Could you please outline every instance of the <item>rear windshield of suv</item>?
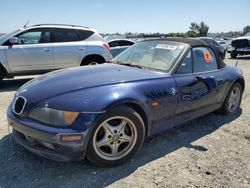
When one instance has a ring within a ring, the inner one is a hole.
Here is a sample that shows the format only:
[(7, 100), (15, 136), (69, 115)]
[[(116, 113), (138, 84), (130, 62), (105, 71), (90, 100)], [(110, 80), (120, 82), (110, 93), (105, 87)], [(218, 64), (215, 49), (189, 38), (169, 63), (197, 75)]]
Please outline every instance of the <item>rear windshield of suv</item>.
[(79, 41), (81, 40), (79, 35), (78, 34), (75, 29), (65, 29), (55, 28), (54, 31), (54, 42), (70, 42)]
[(77, 31), (79, 35), (81, 40), (84, 40), (91, 36), (94, 32), (92, 31), (87, 30), (83, 30), (77, 29), (79, 30), (75, 30)]
[(77, 29), (67, 29), (55, 28), (54, 31), (54, 42), (68, 42), (81, 41), (86, 39), (91, 36), (94, 32), (92, 31)]

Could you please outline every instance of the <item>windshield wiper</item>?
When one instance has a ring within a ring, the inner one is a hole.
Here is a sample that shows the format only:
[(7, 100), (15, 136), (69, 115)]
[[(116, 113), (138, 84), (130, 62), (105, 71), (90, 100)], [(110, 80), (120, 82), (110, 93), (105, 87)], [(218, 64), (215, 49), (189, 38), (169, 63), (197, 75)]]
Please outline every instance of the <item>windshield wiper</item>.
[(137, 64), (133, 64), (125, 63), (121, 61), (112, 61), (108, 62), (111, 63), (123, 65), (133, 67), (142, 68), (140, 69), (148, 68), (142, 65)]

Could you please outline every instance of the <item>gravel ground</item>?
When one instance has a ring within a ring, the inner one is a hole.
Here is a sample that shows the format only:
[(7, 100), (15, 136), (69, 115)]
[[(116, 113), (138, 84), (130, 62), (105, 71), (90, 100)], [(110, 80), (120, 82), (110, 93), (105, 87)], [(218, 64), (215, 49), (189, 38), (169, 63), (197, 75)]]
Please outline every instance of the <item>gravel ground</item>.
[[(13, 187), (25, 188), (32, 187), (102, 187), (106, 186), (111, 187), (217, 187), (250, 187), (250, 89), (249, 85), (250, 81), (250, 56), (238, 58), (238, 64), (243, 70), (246, 81), (246, 87), (242, 102), (241, 108), (238, 112), (231, 116), (224, 116), (213, 113), (192, 121), (176, 128), (167, 131), (161, 134), (149, 138), (145, 143), (143, 147), (131, 161), (121, 166), (113, 168), (98, 168), (93, 166), (86, 160), (80, 162), (58, 163), (41, 158), (17, 145), (9, 132), (6, 117), (6, 109), (18, 87), (29, 80), (31, 77), (20, 77), (13, 80), (5, 80), (0, 89), (0, 165), (0, 188)], [(231, 64), (237, 62), (226, 57), (225, 62)]]

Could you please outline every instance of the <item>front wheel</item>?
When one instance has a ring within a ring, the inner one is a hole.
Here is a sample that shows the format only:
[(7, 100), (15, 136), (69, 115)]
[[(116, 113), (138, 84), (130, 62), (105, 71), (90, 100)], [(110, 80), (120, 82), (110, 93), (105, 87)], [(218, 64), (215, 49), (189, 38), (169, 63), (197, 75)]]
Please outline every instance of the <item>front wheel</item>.
[(227, 53), (224, 52), (219, 54), (221, 55), (220, 56), (223, 61), (225, 58), (225, 54)]
[(230, 54), (231, 58), (236, 58), (238, 54), (236, 53), (238, 52), (232, 51)]
[(0, 83), (1, 85), (4, 75), (3, 71), (0, 69)]
[(142, 145), (144, 140), (145, 134), (145, 129), (143, 121), (137, 112), (130, 108), (126, 106), (121, 106), (107, 112), (101, 119), (92, 132), (89, 142), (86, 154), (87, 159), (94, 164), (98, 166), (113, 166), (121, 164), (129, 160)]
[(242, 85), (239, 83), (235, 83), (231, 88), (229, 91), (227, 96), (221, 109), (220, 110), (221, 113), (225, 115), (228, 114), (233, 113), (238, 110), (239, 107), (241, 102), (242, 96), (242, 90), (243, 92)]
[(105, 62), (106, 61), (102, 58), (98, 56), (95, 56), (88, 58), (81, 63), (81, 66), (90, 65), (101, 64)]

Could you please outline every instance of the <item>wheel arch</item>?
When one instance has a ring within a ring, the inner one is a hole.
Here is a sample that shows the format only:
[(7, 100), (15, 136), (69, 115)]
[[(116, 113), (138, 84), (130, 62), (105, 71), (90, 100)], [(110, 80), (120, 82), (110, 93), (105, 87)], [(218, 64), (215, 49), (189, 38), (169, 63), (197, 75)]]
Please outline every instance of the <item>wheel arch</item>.
[(106, 61), (103, 56), (102, 56), (98, 54), (90, 54), (86, 56), (82, 59), (80, 66), (86, 65), (86, 61), (87, 63), (88, 61), (93, 59), (94, 60), (98, 59), (101, 63), (104, 63)]
[(242, 92), (244, 92), (245, 86), (245, 82), (244, 78), (240, 77), (241, 78), (237, 78), (234, 82), (233, 84), (238, 83), (240, 83), (242, 86)]
[(230, 92), (235, 84), (237, 83), (241, 85), (242, 87), (242, 94), (243, 94), (245, 86), (245, 82), (243, 77), (239, 77), (237, 78), (232, 82), (231, 82), (232, 84), (228, 90), (225, 96), (224, 97), (222, 105), (220, 109), (218, 109), (218, 112), (224, 115), (227, 115), (228, 113), (228, 112), (225, 108), (226, 103), (228, 96), (229, 98)]
[(229, 86), (225, 92), (222, 99), (222, 105), (224, 103), (228, 95), (230, 90), (233, 86), (236, 82), (237, 83), (241, 84), (242, 88), (242, 92), (244, 92), (245, 86), (245, 81), (243, 77), (237, 77), (237, 78), (231, 81)]
[(136, 101), (121, 101), (121, 102), (113, 104), (111, 104), (111, 105), (107, 107), (105, 111), (110, 110), (111, 110), (120, 106), (127, 106), (131, 108), (137, 112), (139, 114), (143, 121), (145, 128), (145, 136), (146, 138), (149, 134), (150, 135), (151, 126), (150, 119), (148, 115), (148, 114), (147, 110), (144, 109), (147, 109), (143, 105)]

